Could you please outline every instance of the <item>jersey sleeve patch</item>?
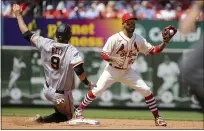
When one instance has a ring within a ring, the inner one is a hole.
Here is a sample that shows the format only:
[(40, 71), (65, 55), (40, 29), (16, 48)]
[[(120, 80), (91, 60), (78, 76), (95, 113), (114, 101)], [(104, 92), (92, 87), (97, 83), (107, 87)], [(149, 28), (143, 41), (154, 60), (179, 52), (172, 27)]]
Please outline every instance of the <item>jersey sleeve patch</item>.
[(84, 63), (83, 62), (83, 61), (80, 55), (79, 56), (79, 52), (78, 52), (74, 54), (71, 60), (71, 64), (75, 64), (74, 65), (80, 62)]

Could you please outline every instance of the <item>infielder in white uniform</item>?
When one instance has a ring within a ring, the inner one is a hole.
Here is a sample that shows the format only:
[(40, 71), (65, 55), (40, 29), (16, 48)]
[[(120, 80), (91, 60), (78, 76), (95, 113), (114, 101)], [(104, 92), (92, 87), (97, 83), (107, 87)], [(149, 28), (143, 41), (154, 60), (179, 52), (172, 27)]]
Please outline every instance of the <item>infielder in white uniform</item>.
[(38, 36), (33, 33), (29, 31), (21, 15), (21, 10), (19, 5), (15, 4), (13, 6), (13, 10), (17, 19), (19, 27), (25, 39), (30, 42), (40, 51), (41, 55), (42, 64), (44, 68), (45, 78), (46, 81), (44, 85), (44, 90), (45, 96), (48, 100), (54, 104), (55, 113), (45, 117), (37, 116), (36, 119), (37, 122), (49, 123), (52, 122), (61, 122), (69, 120), (73, 117), (74, 109), (73, 99), (72, 94), (72, 90), (74, 87), (74, 71), (78, 75), (79, 79), (83, 81), (86, 86), (93, 87), (97, 85), (88, 81), (85, 73), (83, 67), (83, 61), (79, 54), (78, 50), (74, 47), (68, 43), (71, 37), (71, 27), (67, 24), (62, 24), (57, 28), (56, 33), (57, 41), (39, 36)]
[(163, 41), (161, 44), (154, 47), (149, 43), (141, 36), (134, 33), (136, 21), (136, 18), (131, 14), (128, 13), (123, 15), (122, 20), (123, 30), (120, 32), (113, 35), (109, 37), (104, 47), (103, 47), (101, 55), (104, 60), (109, 62), (105, 68), (99, 79), (97, 83), (97, 87), (95, 87), (91, 90), (87, 94), (82, 102), (79, 106), (75, 113), (77, 118), (84, 118), (82, 114), (83, 109), (87, 106), (99, 95), (105, 90), (111, 86), (114, 82), (120, 82), (132, 88), (141, 93), (144, 97), (147, 105), (153, 114), (155, 118), (155, 124), (158, 126), (167, 126), (166, 122), (159, 116), (158, 110), (155, 99), (152, 94), (149, 87), (146, 84), (140, 77), (131, 67), (139, 53), (145, 54), (145, 55), (149, 54), (153, 55), (153, 54), (161, 52), (169, 41), (176, 33), (177, 29), (170, 25), (164, 28), (163, 33), (162, 31)]

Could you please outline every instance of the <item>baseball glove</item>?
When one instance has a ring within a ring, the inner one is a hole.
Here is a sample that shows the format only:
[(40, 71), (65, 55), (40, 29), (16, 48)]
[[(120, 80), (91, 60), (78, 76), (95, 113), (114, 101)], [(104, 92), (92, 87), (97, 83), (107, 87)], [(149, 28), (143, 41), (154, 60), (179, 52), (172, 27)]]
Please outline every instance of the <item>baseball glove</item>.
[[(171, 25), (169, 25), (165, 27), (162, 32), (163, 42), (168, 43), (175, 34), (176, 34), (177, 30), (176, 28)], [(174, 31), (171, 33), (170, 30)]]

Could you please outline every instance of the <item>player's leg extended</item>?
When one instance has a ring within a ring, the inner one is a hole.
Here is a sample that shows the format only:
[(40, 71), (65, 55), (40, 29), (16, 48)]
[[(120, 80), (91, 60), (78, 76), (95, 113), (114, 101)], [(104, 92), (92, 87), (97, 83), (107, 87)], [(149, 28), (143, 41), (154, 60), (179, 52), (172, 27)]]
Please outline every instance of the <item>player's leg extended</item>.
[(128, 73), (126, 73), (125, 77), (124, 75), (124, 80), (121, 80), (121, 82), (122, 82), (128, 86), (134, 89), (139, 92), (140, 92), (140, 93), (144, 98), (146, 103), (153, 115), (155, 119), (155, 124), (158, 126), (165, 126), (167, 125), (165, 121), (159, 116), (159, 112), (158, 110), (156, 101), (154, 96), (153, 95), (151, 89), (150, 91), (150, 87), (147, 86), (145, 82), (141, 79), (139, 75), (131, 69), (130, 69)]
[(76, 116), (74, 117), (78, 118), (82, 118), (80, 119), (84, 118), (82, 114), (82, 112), (94, 99), (95, 101), (96, 96), (98, 96), (105, 90), (112, 85), (115, 81), (110, 74), (110, 73), (105, 70), (100, 77), (96, 85), (98, 86), (96, 88), (95, 86), (92, 90), (88, 91), (88, 92), (84, 99), (77, 109), (76, 108), (75, 114)]
[(71, 91), (65, 91), (64, 94), (55, 93), (54, 89), (50, 88), (44, 87), (45, 96), (49, 101), (53, 102), (55, 110), (55, 113), (52, 114), (48, 116), (42, 117), (38, 115), (36, 117), (36, 121), (39, 122), (47, 123), (54, 122), (62, 122), (67, 121), (71, 119), (72, 119), (73, 114), (74, 110), (73, 99)]
[(43, 117), (37, 114), (36, 117), (35, 119), (34, 117), (34, 121), (41, 123), (49, 123), (56, 122), (54, 123), (64, 122), (69, 120), (66, 115), (63, 114), (59, 112), (57, 108), (54, 106), (55, 112), (47, 116), (45, 116)]

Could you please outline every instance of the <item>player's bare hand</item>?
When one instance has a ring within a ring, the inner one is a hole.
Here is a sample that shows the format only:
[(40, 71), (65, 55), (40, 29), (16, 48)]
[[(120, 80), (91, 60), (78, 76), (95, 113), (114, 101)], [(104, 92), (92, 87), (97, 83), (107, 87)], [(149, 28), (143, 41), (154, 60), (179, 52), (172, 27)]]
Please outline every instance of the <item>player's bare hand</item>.
[(87, 86), (91, 88), (91, 89), (95, 87), (96, 87), (96, 83), (90, 82), (89, 83)]
[(21, 5), (15, 4), (13, 6), (13, 11), (15, 15), (16, 16), (21, 15), (22, 9), (20, 6)]
[(120, 67), (121, 66), (124, 64), (125, 58), (126, 57), (119, 57), (117, 61), (117, 63)]
[(112, 56), (111, 59), (111, 60), (119, 65), (119, 66), (124, 64), (125, 57), (116, 57)]

